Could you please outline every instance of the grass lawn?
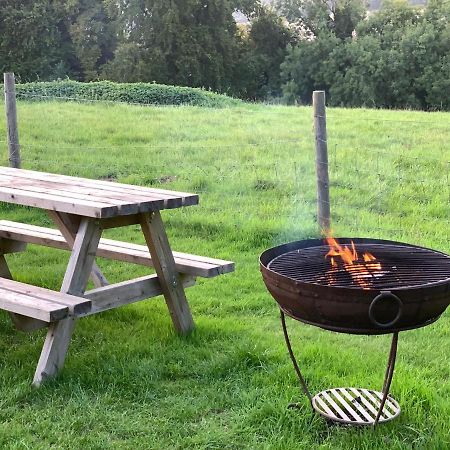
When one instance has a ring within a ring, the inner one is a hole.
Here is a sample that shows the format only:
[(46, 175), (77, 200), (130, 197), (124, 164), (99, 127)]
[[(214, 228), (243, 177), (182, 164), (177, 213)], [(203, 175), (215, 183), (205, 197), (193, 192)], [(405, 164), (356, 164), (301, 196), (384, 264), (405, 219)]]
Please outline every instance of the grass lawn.
[[(20, 102), (18, 106), (23, 167), (33, 169), (200, 193), (200, 206), (163, 212), (173, 249), (236, 261), (236, 273), (201, 281), (187, 292), (197, 326), (191, 336), (179, 337), (174, 332), (162, 297), (83, 319), (78, 323), (62, 375), (35, 391), (30, 385), (45, 333), (23, 334), (14, 330), (6, 313), (0, 313), (0, 448), (23, 449), (73, 448), (212, 449), (450, 449), (450, 312), (432, 326), (400, 334), (398, 361), (391, 391), (404, 409), (399, 419), (374, 429), (331, 426), (309, 412), (284, 345), (276, 304), (266, 291), (259, 274), (258, 255), (266, 248), (286, 241), (318, 236), (315, 215), (314, 143), (310, 108), (247, 105), (223, 109), (187, 107), (158, 108), (120, 105)], [(333, 225), (336, 236), (366, 236), (402, 240), (450, 252), (449, 233), (450, 114), (369, 110), (329, 109), (328, 118)], [(294, 346), (312, 392), (339, 385), (381, 388), (390, 337), (358, 337), (327, 332), (289, 320)], [(12, 272), (18, 280), (58, 290), (69, 254), (30, 245), (25, 253), (8, 257)], [(42, 211), (1, 204), (1, 217), (42, 225), (51, 225)], [(102, 260), (98, 262), (111, 282), (146, 274), (146, 268)], [(141, 241), (136, 226), (107, 233), (107, 237)], [(5, 148), (5, 123), (0, 121), (0, 145)], [(288, 402), (301, 401), (301, 410), (287, 410)], [(7, 164), (5, 149), (0, 162)]]

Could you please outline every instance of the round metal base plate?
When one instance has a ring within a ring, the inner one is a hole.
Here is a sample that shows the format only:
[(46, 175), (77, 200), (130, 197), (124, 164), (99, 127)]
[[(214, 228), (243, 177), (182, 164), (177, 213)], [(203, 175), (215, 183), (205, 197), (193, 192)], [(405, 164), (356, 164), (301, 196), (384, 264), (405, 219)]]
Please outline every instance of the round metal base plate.
[[(360, 388), (333, 388), (317, 393), (312, 400), (312, 404), (315, 411), (329, 420), (340, 423), (356, 425), (373, 425), (381, 403), (382, 396), (381, 392)], [(386, 422), (392, 420), (400, 414), (400, 406), (389, 394), (388, 396), (378, 423)]]

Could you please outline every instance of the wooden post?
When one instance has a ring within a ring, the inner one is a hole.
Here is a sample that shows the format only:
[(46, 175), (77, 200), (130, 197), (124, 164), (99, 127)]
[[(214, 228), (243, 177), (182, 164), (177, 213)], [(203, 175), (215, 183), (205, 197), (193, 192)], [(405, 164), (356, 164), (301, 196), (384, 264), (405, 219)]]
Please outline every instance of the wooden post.
[(326, 124), (325, 91), (313, 91), (313, 98), (314, 123), (315, 135), (316, 159), (317, 189), (318, 217), (319, 228), (321, 233), (328, 234), (330, 230), (330, 208), (329, 185), (328, 162), (327, 137)]
[(6, 114), (7, 134), (7, 138), (9, 153), (9, 158), (10, 166), (16, 168), (20, 168), (20, 152), (18, 131), (17, 122), (16, 96), (15, 91), (15, 82), (14, 73), (4, 73), (4, 84), (5, 106)]

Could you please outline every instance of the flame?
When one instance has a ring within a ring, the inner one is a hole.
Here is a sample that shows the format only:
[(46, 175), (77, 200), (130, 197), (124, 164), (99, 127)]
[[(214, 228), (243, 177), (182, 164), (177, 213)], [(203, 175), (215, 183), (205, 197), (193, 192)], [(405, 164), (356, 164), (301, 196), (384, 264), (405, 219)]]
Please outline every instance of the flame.
[(328, 280), (330, 284), (334, 284), (335, 280), (335, 275), (338, 270), (339, 262), (342, 262), (345, 270), (349, 273), (353, 280), (363, 289), (369, 289), (370, 285), (370, 279), (381, 275), (381, 265), (377, 260), (375, 256), (368, 252), (364, 252), (361, 259), (357, 252), (354, 242), (352, 240), (350, 246), (339, 244), (337, 240), (332, 237), (327, 237), (326, 241), (329, 246), (329, 250), (325, 257), (330, 259), (331, 269), (328, 273)]

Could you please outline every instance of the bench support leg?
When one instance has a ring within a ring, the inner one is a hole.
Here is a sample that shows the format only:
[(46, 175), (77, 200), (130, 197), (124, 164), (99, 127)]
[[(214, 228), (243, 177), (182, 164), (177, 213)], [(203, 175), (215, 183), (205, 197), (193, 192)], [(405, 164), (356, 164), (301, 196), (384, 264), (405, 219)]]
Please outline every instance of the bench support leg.
[(175, 329), (180, 333), (184, 334), (190, 331), (194, 328), (194, 324), (192, 316), (179, 275), (176, 269), (174, 259), (159, 211), (151, 213), (141, 214), (141, 226), (163, 292)]
[[(72, 249), (75, 239), (79, 223), (76, 219), (69, 214), (58, 212), (51, 210), (47, 210), (48, 214), (54, 222), (57, 227), (58, 227), (70, 248)], [(105, 286), (109, 284), (106, 278), (103, 274), (101, 270), (98, 266), (94, 260), (90, 276), (96, 288)]]
[[(88, 218), (83, 218), (80, 223), (61, 289), (62, 292), (77, 296), (83, 296), (89, 277), (95, 257), (101, 235), (101, 230), (98, 221)], [(33, 382), (33, 386), (38, 386), (46, 379), (56, 375), (63, 365), (75, 324), (75, 320), (72, 316), (60, 321), (50, 324), (35, 374)]]

